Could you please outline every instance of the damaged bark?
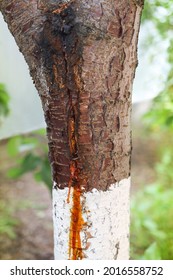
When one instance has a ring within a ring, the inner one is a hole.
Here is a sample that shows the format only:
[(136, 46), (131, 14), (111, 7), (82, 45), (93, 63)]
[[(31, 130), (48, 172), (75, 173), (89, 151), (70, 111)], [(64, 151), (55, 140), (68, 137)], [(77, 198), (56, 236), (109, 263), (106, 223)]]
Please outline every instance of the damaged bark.
[[(2, 0), (0, 4), (0, 8), (9, 27), (15, 39), (29, 66), (30, 72), (41, 99), (47, 125), (47, 132), (49, 148), (49, 155), (55, 189), (72, 188), (80, 194), (91, 191), (94, 189), (106, 191), (110, 185), (129, 177), (130, 171), (131, 142), (130, 135), (130, 120), (132, 83), (137, 63), (137, 41), (142, 5), (142, 1), (116, 0), (109, 1), (105, 0), (60, 0), (32, 0), (28, 1), (16, 0)], [(72, 218), (76, 208), (80, 209), (77, 220), (82, 220), (75, 229), (74, 222), (71, 231), (77, 237), (84, 223), (80, 216), (82, 207), (78, 198), (78, 206), (73, 203)], [(79, 252), (81, 248), (80, 240), (76, 241), (76, 237), (72, 237), (70, 243), (72, 248), (80, 247), (73, 255), (73, 258), (82, 258)]]

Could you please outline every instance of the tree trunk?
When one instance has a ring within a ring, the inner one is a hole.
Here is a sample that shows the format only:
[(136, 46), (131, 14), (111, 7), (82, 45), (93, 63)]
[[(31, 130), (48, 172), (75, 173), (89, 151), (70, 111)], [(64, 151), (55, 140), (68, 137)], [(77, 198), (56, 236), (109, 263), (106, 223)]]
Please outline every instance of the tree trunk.
[(29, 66), (30, 72), (39, 93), (41, 99), (47, 125), (47, 133), (49, 144), (49, 155), (52, 168), (53, 184), (53, 199), (55, 238), (55, 259), (128, 259), (129, 217), (130, 160), (131, 153), (130, 122), (132, 84), (137, 62), (137, 40), (143, 1), (131, 0), (47, 0), (37, 0), (24, 1), (0, 0), (0, 6), (1, 10), (15, 39)]

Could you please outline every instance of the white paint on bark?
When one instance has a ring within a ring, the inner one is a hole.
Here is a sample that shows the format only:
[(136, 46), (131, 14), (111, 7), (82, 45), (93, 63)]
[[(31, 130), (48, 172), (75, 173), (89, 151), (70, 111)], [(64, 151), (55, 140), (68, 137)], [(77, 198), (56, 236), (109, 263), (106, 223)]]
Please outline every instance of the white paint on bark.
[(68, 188), (66, 188), (62, 190), (60, 189), (54, 189), (53, 192), (53, 210), (54, 230), (54, 239), (55, 259), (61, 260), (68, 259), (68, 247), (69, 231), (71, 212), (70, 214), (71, 204), (67, 202), (68, 192)]
[[(129, 257), (129, 202), (130, 178), (122, 180), (118, 183), (112, 184), (107, 191), (99, 191), (95, 189), (82, 195), (81, 201), (83, 213), (83, 218), (87, 225), (81, 232), (81, 240), (83, 247), (84, 259), (104, 260), (103, 259), (111, 260), (115, 259), (120, 260), (127, 260)], [(53, 207), (55, 244), (55, 259), (69, 259), (69, 233), (71, 213), (70, 211), (72, 206), (72, 198), (69, 204), (67, 203), (68, 187), (62, 190), (58, 189), (53, 191)]]

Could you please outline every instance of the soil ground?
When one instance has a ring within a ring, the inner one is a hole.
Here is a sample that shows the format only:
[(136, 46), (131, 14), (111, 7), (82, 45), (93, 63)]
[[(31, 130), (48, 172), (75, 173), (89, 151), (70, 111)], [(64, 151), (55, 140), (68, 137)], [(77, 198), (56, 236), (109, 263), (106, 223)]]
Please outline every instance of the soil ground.
[[(11, 180), (6, 177), (6, 171), (13, 164), (12, 160), (8, 155), (6, 151), (6, 141), (1, 141), (0, 146), (0, 202), (5, 202), (6, 208), (10, 210), (13, 218), (17, 219), (18, 223), (14, 228), (15, 238), (10, 238), (7, 233), (0, 235), (0, 260), (31, 260), (46, 259), (48, 260), (53, 259), (53, 238), (52, 215), (51, 195), (45, 186), (35, 181), (31, 173), (25, 175), (18, 180), (14, 181)], [(155, 152), (155, 145), (157, 145), (150, 140), (150, 146), (148, 140), (139, 132), (133, 134), (132, 172), (132, 196), (135, 191), (149, 183), (153, 182), (155, 178), (154, 163), (156, 159)]]

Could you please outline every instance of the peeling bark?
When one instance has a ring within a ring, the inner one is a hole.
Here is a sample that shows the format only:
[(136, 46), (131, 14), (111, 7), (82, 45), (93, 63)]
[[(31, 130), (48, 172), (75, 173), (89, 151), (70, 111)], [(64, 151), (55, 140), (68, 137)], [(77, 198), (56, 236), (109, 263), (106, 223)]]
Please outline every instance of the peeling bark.
[[(130, 121), (132, 84), (137, 63), (137, 40), (143, 1), (125, 0), (48, 0), (32, 0), (28, 1), (16, 0), (2, 0), (0, 4), (0, 8), (9, 27), (15, 39), (29, 66), (31, 75), (40, 95), (47, 125), (47, 132), (49, 148), (49, 155), (55, 189), (63, 189), (67, 187), (73, 190), (74, 195), (80, 196), (95, 189), (105, 191), (109, 189), (110, 185), (129, 177), (130, 171), (131, 142), (130, 133)], [(77, 250), (73, 258), (77, 258), (81, 246), (79, 238), (71, 238), (70, 245), (72, 251)], [(77, 206), (79, 210), (77, 216), (81, 216), (82, 206), (81, 199), (78, 199), (78, 206), (73, 202), (71, 220)], [(74, 222), (71, 230), (77, 237), (82, 227), (82, 222), (74, 228)]]

